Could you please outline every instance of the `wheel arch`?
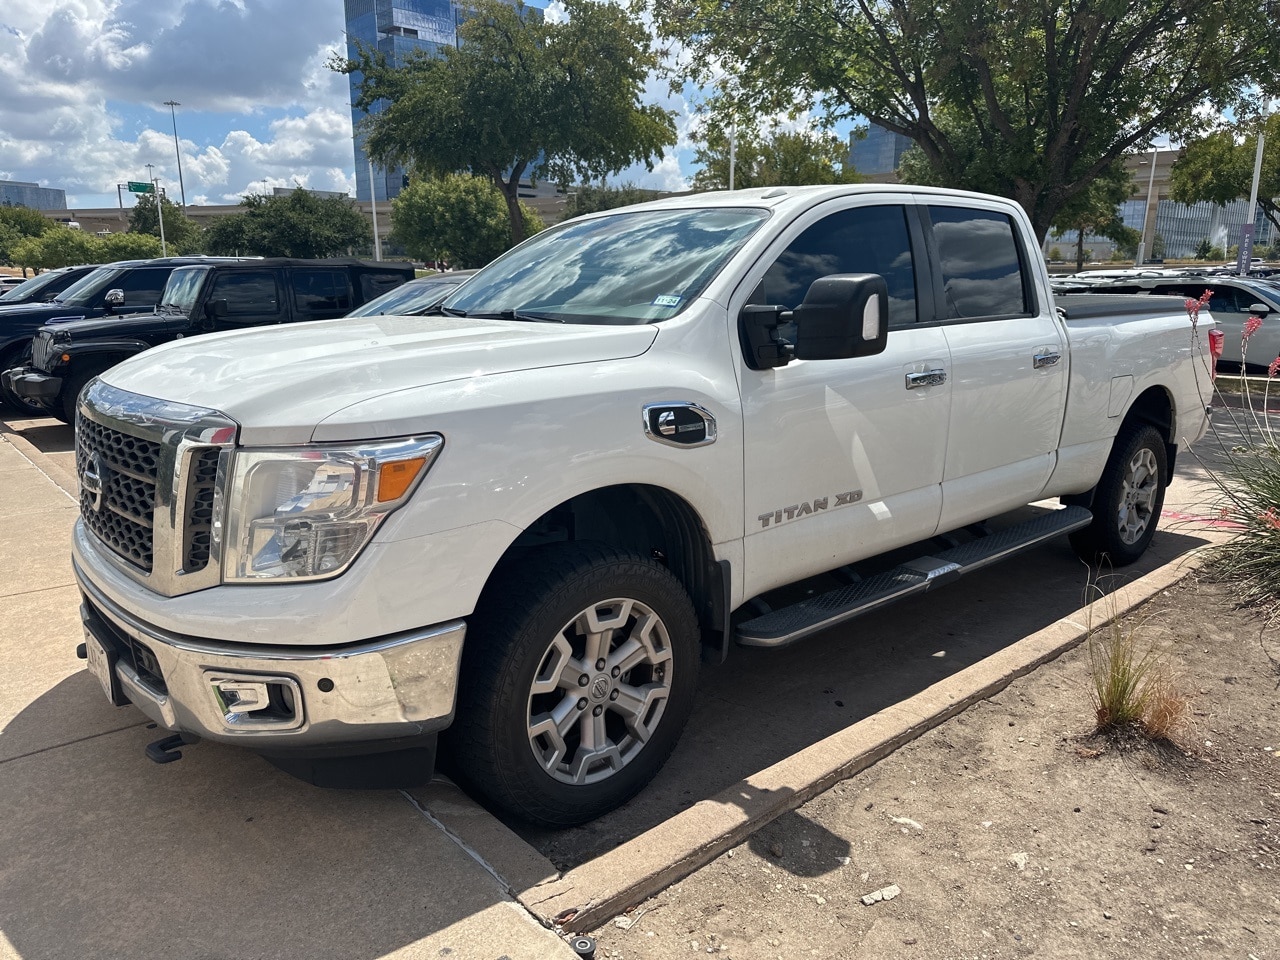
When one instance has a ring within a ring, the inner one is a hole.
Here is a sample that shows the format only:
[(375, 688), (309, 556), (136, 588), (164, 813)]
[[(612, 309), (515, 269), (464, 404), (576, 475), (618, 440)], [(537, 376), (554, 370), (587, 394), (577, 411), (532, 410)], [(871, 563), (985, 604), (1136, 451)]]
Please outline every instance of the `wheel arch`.
[(667, 567), (688, 592), (698, 617), (706, 656), (721, 661), (727, 652), (730, 573), (728, 561), (717, 562), (712, 543), (700, 514), (686, 499), (661, 486), (636, 483), (601, 487), (575, 495), (544, 512), (511, 543), (495, 567), (495, 572), (527, 551), (554, 542), (594, 541), (652, 558)]
[(1133, 402), (1126, 413), (1121, 426), (1121, 432), (1127, 424), (1142, 423), (1151, 425), (1159, 432), (1165, 443), (1168, 473), (1171, 480), (1175, 465), (1177, 446), (1173, 439), (1176, 435), (1176, 408), (1171, 394), (1163, 385), (1147, 387)]

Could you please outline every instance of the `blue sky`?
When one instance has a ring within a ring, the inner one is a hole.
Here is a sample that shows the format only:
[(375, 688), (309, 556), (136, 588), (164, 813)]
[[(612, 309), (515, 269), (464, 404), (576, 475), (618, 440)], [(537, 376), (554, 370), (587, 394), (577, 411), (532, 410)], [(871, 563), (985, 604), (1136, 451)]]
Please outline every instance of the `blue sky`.
[[(243, 194), (281, 185), (355, 192), (347, 79), (325, 68), (326, 58), (344, 45), (342, 0), (5, 0), (0, 5), (0, 153), (0, 177), (65, 188), (71, 209), (116, 205), (116, 183), (146, 178), (149, 162), (172, 199), (180, 197), (172, 120), (164, 101), (175, 100), (187, 203), (236, 203)], [(682, 189), (693, 171), (687, 133), (692, 105), (656, 79), (649, 86), (649, 99), (676, 111), (682, 141), (649, 172), (640, 166), (616, 177), (661, 189)]]

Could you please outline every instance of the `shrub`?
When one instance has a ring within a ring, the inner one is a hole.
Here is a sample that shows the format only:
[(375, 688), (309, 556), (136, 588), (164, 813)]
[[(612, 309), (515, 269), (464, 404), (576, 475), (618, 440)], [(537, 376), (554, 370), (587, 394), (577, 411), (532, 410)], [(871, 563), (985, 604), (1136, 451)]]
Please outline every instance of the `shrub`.
[(1093, 630), (1091, 622), (1087, 642), (1090, 661), (1093, 700), (1097, 733), (1112, 735), (1134, 733), (1152, 741), (1173, 740), (1185, 724), (1189, 710), (1189, 699), (1182, 691), (1166, 661), (1152, 648), (1142, 646), (1143, 621), (1131, 622), (1124, 617), (1113, 615), (1103, 632)]

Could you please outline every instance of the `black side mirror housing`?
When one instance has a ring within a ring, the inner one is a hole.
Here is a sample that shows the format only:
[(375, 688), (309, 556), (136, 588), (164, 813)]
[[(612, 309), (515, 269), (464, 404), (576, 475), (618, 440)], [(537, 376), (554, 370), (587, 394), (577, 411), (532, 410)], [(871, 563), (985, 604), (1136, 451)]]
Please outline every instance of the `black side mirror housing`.
[(228, 302), (224, 299), (206, 301), (204, 307), (204, 313), (206, 324), (211, 328), (219, 321), (225, 319), (228, 314)]
[(809, 289), (802, 304), (792, 312), (797, 327), (795, 353), (797, 359), (812, 360), (845, 359), (879, 354), (886, 348), (888, 327), (888, 292), (885, 280), (876, 274), (838, 274), (816, 279)]

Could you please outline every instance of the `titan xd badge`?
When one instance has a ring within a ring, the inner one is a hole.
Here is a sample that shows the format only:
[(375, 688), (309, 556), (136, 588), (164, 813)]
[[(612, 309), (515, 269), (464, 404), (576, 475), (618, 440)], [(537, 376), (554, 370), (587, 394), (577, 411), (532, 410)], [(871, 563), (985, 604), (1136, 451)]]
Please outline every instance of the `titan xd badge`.
[[(763, 528), (769, 527), (771, 523), (775, 525), (828, 509), (829, 498), (821, 497), (808, 502), (804, 502), (759, 515), (758, 518)], [(856, 503), (862, 499), (863, 490), (855, 490), (835, 495), (834, 507)]]

